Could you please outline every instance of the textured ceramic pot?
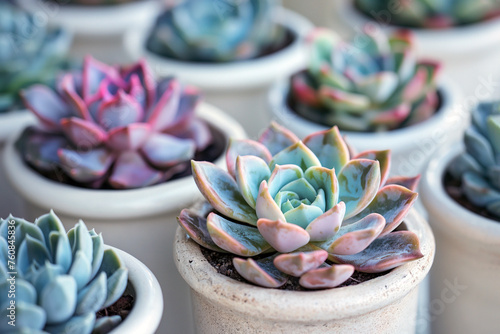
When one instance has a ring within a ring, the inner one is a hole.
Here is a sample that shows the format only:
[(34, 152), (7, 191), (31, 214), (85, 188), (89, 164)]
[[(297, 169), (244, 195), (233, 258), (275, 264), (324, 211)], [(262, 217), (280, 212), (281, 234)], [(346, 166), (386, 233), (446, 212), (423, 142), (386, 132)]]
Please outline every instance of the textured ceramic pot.
[(155, 334), (162, 317), (163, 309), (163, 304), (162, 291), (157, 279), (149, 269), (142, 263), (134, 257), (124, 251), (114, 248), (114, 250), (124, 262), (129, 271), (129, 283), (126, 291), (134, 296), (134, 302), (133, 307), (126, 319), (116, 328), (108, 334)]
[[(444, 71), (451, 79), (458, 83), (466, 95), (477, 95), (478, 98), (483, 99), (493, 96), (500, 91), (500, 64), (498, 60), (500, 56), (500, 18), (463, 26), (437, 30), (433, 29), (410, 29), (414, 32), (416, 39), (416, 51), (419, 56), (442, 61), (444, 65)], [(338, 16), (346, 27), (350, 27), (351, 33), (354, 37), (359, 33), (367, 23), (388, 31), (400, 28), (390, 24), (392, 14), (389, 10), (376, 13), (376, 19), (372, 20), (367, 16), (357, 10), (353, 4), (353, 0), (336, 1)]]
[(460, 144), (452, 147), (446, 147), (439, 151), (429, 163), (421, 181), (420, 196), (429, 214), (429, 222), (433, 229), (436, 237), (437, 249), (435, 263), (430, 275), (431, 285), (430, 319), (433, 333), (498, 333), (500, 326), (500, 223), (486, 218), (469, 211), (456, 202), (447, 194), (443, 185), (443, 176), (451, 160), (463, 150)]
[[(4, 114), (0, 114), (0, 156), (2, 156), (6, 143), (11, 137), (15, 135), (28, 123), (35, 118), (27, 110), (20, 111), (11, 112)], [(0, 217), (7, 217), (11, 212), (14, 216), (19, 215), (23, 212), (22, 202), (10, 185), (7, 180), (3, 166), (0, 163)]]
[[(192, 333), (191, 311), (188, 288), (176, 271), (173, 262), (172, 245), (177, 225), (176, 218), (181, 209), (189, 205), (201, 197), (192, 177), (187, 177), (157, 185), (133, 190), (95, 190), (74, 187), (52, 181), (41, 176), (24, 163), (15, 149), (12, 142), (8, 142), (4, 157), (4, 162), (7, 176), (16, 192), (24, 199), (26, 210), (25, 218), (33, 219), (53, 208), (68, 229), (82, 218), (89, 228), (94, 228), (105, 235), (107, 244), (121, 249), (135, 256), (149, 267), (158, 279), (162, 287), (165, 304), (165, 309), (159, 333)], [(224, 134), (226, 138), (244, 138), (245, 133), (241, 126), (230, 117), (212, 106), (202, 103), (196, 111), (198, 115)], [(218, 165), (225, 166), (225, 160), (222, 155), (214, 162)]]
[(431, 267), (435, 248), (433, 234), (428, 225), (415, 210), (411, 210), (405, 221), (407, 228), (419, 236), (421, 249), (425, 257), (394, 269), (387, 274), (354, 286), (318, 291), (288, 291), (262, 288), (246, 283), (239, 282), (217, 273), (202, 254), (198, 245), (187, 237), (185, 232), (179, 227), (176, 234), (174, 250), (178, 270), (191, 288), (197, 333), (217, 334), (242, 332), (247, 333), (292, 333), (296, 334), (329, 333), (398, 333), (415, 333), (418, 287)]
[[(463, 132), (469, 121), (469, 112), (463, 112), (464, 108), (461, 104), (460, 96), (454, 86), (446, 82), (439, 87), (441, 101), (440, 108), (433, 117), (421, 123), (406, 128), (385, 132), (369, 133), (342, 131), (347, 137), (347, 141), (359, 152), (372, 149), (379, 150), (391, 149), (392, 153), (391, 168), (391, 175), (415, 175), (421, 172), (427, 160), (433, 156), (436, 150), (446, 143), (455, 141), (462, 137)], [(296, 134), (301, 138), (305, 137), (311, 133), (327, 129), (327, 126), (308, 120), (291, 110), (287, 102), (289, 87), (288, 81), (283, 81), (274, 85), (269, 94), (269, 109), (273, 118)]]
[(292, 43), (281, 50), (266, 56), (246, 61), (213, 64), (186, 62), (162, 57), (147, 50), (145, 43), (148, 34), (138, 31), (130, 31), (125, 38), (125, 45), (133, 60), (144, 56), (157, 76), (163, 76), (174, 75), (183, 81), (199, 87), (203, 92), (205, 100), (227, 112), (243, 125), (251, 138), (255, 138), (269, 123), (269, 117), (266, 111), (267, 90), (276, 80), (286, 77), (305, 66), (307, 57), (306, 51), (303, 46), (303, 40), (305, 36), (312, 28), (312, 24), (301, 16), (285, 9), (279, 9), (276, 14), (276, 22), (285, 27), (294, 34), (294, 39)]

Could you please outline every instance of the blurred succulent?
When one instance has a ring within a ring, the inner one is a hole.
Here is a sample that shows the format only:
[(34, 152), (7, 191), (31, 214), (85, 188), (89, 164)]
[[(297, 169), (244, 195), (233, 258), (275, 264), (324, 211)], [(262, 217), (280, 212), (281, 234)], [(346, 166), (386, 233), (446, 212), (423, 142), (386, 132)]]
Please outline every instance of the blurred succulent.
[(480, 103), (472, 112), (472, 125), (465, 131), (464, 138), (464, 142), (466, 151), (455, 158), (450, 164), (448, 168), (449, 172), (457, 179), (461, 179), (461, 188), (462, 192), (471, 203), (480, 208), (484, 208), (495, 217), (500, 218), (500, 102)]
[(242, 1), (222, 0), (211, 1), (201, 0), (187, 0), (160, 15), (147, 41), (147, 49), (159, 55), (171, 58), (188, 61), (217, 62), (231, 61), (254, 58), (260, 56), (269, 48), (279, 48), (283, 43), (285, 38), (284, 29), (276, 24), (274, 20), (274, 9), (279, 0), (246, 0)]
[(413, 34), (408, 31), (398, 31), (389, 38), (379, 30), (366, 28), (364, 34), (360, 35), (353, 44), (344, 43), (334, 32), (323, 29), (317, 29), (310, 35), (311, 51), (311, 58), (308, 70), (294, 74), (291, 80), (291, 91), (290, 98), (297, 113), (316, 122), (330, 126), (338, 125), (341, 130), (360, 131), (383, 131), (408, 126), (422, 121), (432, 116), (437, 108), (439, 101), (435, 86), (435, 79), (440, 66), (432, 62), (416, 62), (413, 46)]
[(145, 1), (143, 0), (50, 0), (52, 1), (62, 5), (69, 5), (67, 4), (74, 5), (98, 6), (113, 5), (119, 4), (136, 1)]
[(35, 83), (51, 83), (54, 79), (70, 46), (71, 38), (69, 34), (60, 29), (48, 29), (33, 16), (3, 1), (0, 5), (0, 113), (19, 107), (20, 101), (18, 95), (19, 90)]
[[(406, 184), (414, 188), (419, 178), (397, 178), (395, 184), (388, 178), (390, 151), (366, 151), (351, 159), (348, 149), (337, 128), (311, 134), (302, 141), (289, 131), (273, 123), (261, 136), (258, 141), (246, 140), (232, 140), (226, 154), (228, 173), (208, 162), (192, 162), (193, 174), (198, 188), (213, 208), (184, 209), (178, 218), (180, 224), (194, 241), (202, 246), (215, 251), (232, 253), (248, 259), (235, 258), (233, 262), (237, 271), (248, 281), (266, 287), (279, 287), (287, 281), (288, 275), (300, 277), (299, 284), (306, 288), (313, 289), (335, 287), (349, 278), (355, 270), (372, 273), (385, 271), (422, 256), (417, 235), (410, 231), (393, 231), (401, 222), (416, 199), (418, 194), (398, 184)], [(265, 253), (265, 258), (251, 259)], [(326, 264), (327, 258), (337, 264)]]
[(396, 6), (393, 0), (355, 0), (355, 4), (357, 9), (381, 23), (411, 27), (418, 27), (435, 29), (446, 28), (453, 26), (464, 25), (486, 20), (500, 15), (500, 2), (497, 0), (483, 0), (479, 1), (469, 0), (407, 0), (399, 1)]
[[(52, 212), (40, 217), (33, 223), (10, 216), (6, 219), (0, 219), (0, 316), (5, 320), (0, 322), (0, 333), (76, 333), (89, 334), (95, 329), (97, 333), (102, 328), (112, 324), (117, 325), (122, 319), (117, 316), (96, 320), (96, 312), (113, 304), (122, 296), (127, 285), (128, 270), (117, 254), (111, 249), (104, 249), (102, 236), (88, 230), (82, 220), (67, 233), (58, 217)], [(10, 308), (14, 308), (14, 326), (8, 324), (9, 315), (12, 314)]]
[(21, 93), (26, 106), (39, 118), (42, 127), (26, 129), (17, 143), (23, 157), (30, 165), (43, 174), (52, 173), (57, 166), (70, 178), (79, 185), (94, 188), (104, 187), (121, 188), (134, 188), (147, 186), (167, 180), (187, 168), (195, 153), (205, 149), (212, 141), (211, 131), (206, 123), (193, 115), (199, 98), (198, 91), (191, 87), (182, 87), (176, 79), (168, 78), (157, 83), (145, 62), (141, 61), (127, 68), (120, 69), (103, 64), (88, 56), (84, 61), (82, 73), (67, 73), (59, 80), (56, 91), (42, 85), (32, 86)]

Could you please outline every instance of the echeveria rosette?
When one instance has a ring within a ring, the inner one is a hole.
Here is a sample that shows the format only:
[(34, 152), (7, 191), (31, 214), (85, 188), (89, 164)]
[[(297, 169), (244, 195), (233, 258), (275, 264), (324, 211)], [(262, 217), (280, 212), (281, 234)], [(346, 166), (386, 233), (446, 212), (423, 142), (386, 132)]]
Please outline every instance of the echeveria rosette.
[[(258, 141), (246, 140), (231, 140), (226, 156), (228, 172), (208, 162), (192, 162), (193, 175), (199, 189), (209, 204), (197, 209), (184, 209), (177, 220), (195, 242), (211, 250), (232, 253), (238, 256), (233, 262), (237, 271), (247, 280), (265, 287), (279, 287), (287, 281), (288, 275), (300, 277), (299, 283), (305, 288), (314, 289), (335, 287), (349, 278), (355, 270), (372, 273), (385, 271), (422, 256), (417, 236), (411, 231), (393, 231), (402, 221), (417, 197), (416, 193), (400, 184), (415, 186), (419, 178), (388, 178), (390, 151), (365, 151), (351, 159), (349, 151), (337, 128), (311, 134), (301, 141), (289, 131), (273, 123), (261, 136)], [(260, 255), (257, 261), (251, 258)], [(335, 264), (325, 262), (327, 258)]]
[(71, 44), (71, 36), (61, 29), (49, 28), (37, 21), (34, 16), (21, 10), (4, 1), (0, 5), (0, 113), (15, 109), (20, 106), (18, 91), (34, 83), (52, 83), (61, 67), (65, 66), (64, 58)]
[(198, 0), (188, 0), (168, 9), (159, 16), (148, 38), (146, 45), (149, 50), (161, 56), (186, 61), (217, 62), (233, 61), (254, 58), (260, 56), (269, 48), (277, 49), (284, 43), (284, 29), (276, 24), (274, 17), (277, 0), (249, 0), (241, 1), (219, 0), (214, 1)]
[(24, 90), (22, 94), (25, 104), (40, 120), (41, 127), (26, 129), (17, 144), (25, 161), (43, 174), (53, 173), (55, 168), (60, 168), (64, 174), (79, 185), (94, 188), (105, 186), (119, 189), (144, 187), (168, 180), (188, 167), (189, 160), (197, 153), (205, 149), (212, 141), (211, 131), (206, 123), (195, 116), (194, 112), (199, 100), (198, 91), (191, 87), (183, 87), (175, 78), (166, 78), (156, 83), (148, 66), (142, 60), (132, 66), (121, 69), (101, 63), (88, 56), (84, 61), (81, 73), (66, 73), (60, 78), (56, 92), (47, 86), (36, 85)]
[(449, 172), (456, 178), (461, 180), (461, 186), (462, 192), (470, 202), (479, 208), (484, 208), (491, 214), (498, 219), (500, 219), (500, 103), (497, 102), (480, 103), (472, 112), (472, 123), (468, 129), (466, 129), (464, 136), (464, 142), (466, 150), (453, 160), (448, 167)]
[[(101, 329), (113, 327), (122, 322), (119, 316), (106, 317), (96, 320), (96, 312), (113, 304), (123, 295), (128, 281), (128, 270), (114, 250), (104, 248), (103, 238), (93, 230), (89, 231), (81, 220), (67, 233), (58, 217), (52, 212), (36, 219), (34, 223), (10, 216), (0, 221), (0, 316), (7, 320), (10, 311), (6, 308), (15, 300), (15, 328), (3, 320), (0, 324), (0, 333), (46, 333), (71, 334), (75, 333), (90, 334), (94, 329), (98, 334)], [(12, 276), (15, 276), (15, 296), (9, 296), (9, 292)]]
[(413, 34), (409, 31), (398, 31), (388, 38), (380, 29), (373, 29), (367, 26), (363, 34), (359, 35), (352, 44), (344, 42), (334, 32), (324, 29), (317, 29), (309, 35), (310, 51), (310, 63), (308, 69), (294, 75), (291, 80), (290, 98), (295, 111), (306, 118), (329, 126), (338, 125), (340, 130), (353, 131), (385, 131), (407, 126), (424, 121), (433, 115), (437, 108), (439, 101), (436, 89), (436, 77), (441, 66), (437, 63), (428, 61), (417, 62), (414, 50)]
[(484, 0), (480, 1), (468, 0), (455, 0), (451, 1), (439, 0), (410, 0), (400, 1), (396, 3), (391, 0), (355, 0), (355, 4), (357, 9), (381, 23), (410, 27), (437, 29), (449, 28), (455, 26), (470, 24), (490, 19), (500, 15), (500, 2), (497, 0)]

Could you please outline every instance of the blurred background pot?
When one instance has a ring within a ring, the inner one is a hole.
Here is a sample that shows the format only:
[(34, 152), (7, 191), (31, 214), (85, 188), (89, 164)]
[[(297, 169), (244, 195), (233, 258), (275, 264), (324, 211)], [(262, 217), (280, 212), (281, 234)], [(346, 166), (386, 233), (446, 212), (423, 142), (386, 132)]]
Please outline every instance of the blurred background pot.
[(239, 123), (244, 125), (250, 137), (255, 138), (269, 123), (269, 118), (265, 111), (267, 90), (276, 80), (286, 77), (305, 66), (307, 58), (307, 53), (303, 47), (303, 38), (312, 28), (311, 23), (298, 14), (282, 8), (277, 8), (275, 19), (277, 23), (287, 28), (293, 34), (293, 42), (282, 49), (271, 54), (254, 59), (222, 63), (200, 63), (175, 60), (158, 55), (146, 49), (146, 41), (149, 36), (142, 31), (132, 30), (125, 36), (125, 44), (128, 52), (134, 60), (144, 55), (157, 76), (163, 76), (174, 75), (184, 82), (194, 85), (201, 89), (204, 94), (204, 100), (224, 110), (234, 117)]
[(234, 333), (241, 330), (247, 333), (323, 333), (327, 332), (346, 333), (413, 333), (415, 329), (417, 307), (418, 287), (431, 267), (435, 248), (433, 235), (428, 225), (415, 210), (411, 210), (404, 222), (409, 230), (414, 231), (421, 241), (420, 247), (425, 256), (419, 260), (411, 262), (394, 269), (385, 275), (370, 280), (357, 285), (318, 291), (288, 291), (264, 288), (237, 281), (219, 274), (203, 256), (198, 245), (186, 237), (186, 233), (179, 227), (176, 234), (174, 249), (178, 270), (191, 288), (196, 328), (199, 333)]
[[(23, 198), (26, 209), (24, 218), (33, 219), (53, 208), (67, 227), (71, 227), (80, 219), (84, 220), (89, 228), (94, 228), (105, 235), (107, 244), (121, 249), (135, 256), (152, 270), (162, 286), (165, 309), (159, 333), (192, 333), (191, 311), (188, 288), (174, 268), (172, 252), (172, 245), (177, 225), (176, 217), (182, 209), (201, 197), (193, 179), (189, 176), (161, 184), (143, 188), (128, 190), (99, 190), (80, 188), (58, 183), (41, 176), (25, 164), (11, 142), (7, 144), (4, 156), (4, 163), (7, 176), (16, 192)], [(224, 135), (226, 141), (230, 138), (244, 138), (245, 133), (241, 126), (229, 116), (208, 104), (200, 104), (195, 113)], [(214, 162), (220, 166), (225, 166), (225, 156), (221, 156)]]
[(430, 161), (422, 179), (420, 196), (429, 214), (429, 222), (436, 236), (437, 250), (435, 264), (431, 271), (431, 299), (430, 310), (432, 329), (434, 333), (496, 333), (500, 327), (500, 284), (498, 278), (500, 274), (500, 223), (471, 212), (459, 204), (446, 193), (443, 180), (446, 170), (450, 163), (463, 149), (460, 144), (440, 150)]

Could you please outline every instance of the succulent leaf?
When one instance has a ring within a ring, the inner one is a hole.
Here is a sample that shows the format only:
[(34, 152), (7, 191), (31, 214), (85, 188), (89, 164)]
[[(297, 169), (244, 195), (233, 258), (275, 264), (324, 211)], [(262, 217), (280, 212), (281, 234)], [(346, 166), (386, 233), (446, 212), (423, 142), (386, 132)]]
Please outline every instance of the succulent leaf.
[(275, 249), (279, 252), (284, 253), (293, 251), (307, 244), (310, 239), (309, 234), (302, 228), (297, 225), (285, 221), (260, 218), (257, 223), (258, 230), (264, 239)]
[(285, 284), (288, 280), (286, 275), (281, 272), (274, 266), (272, 258), (266, 258), (259, 260), (254, 260), (251, 258), (246, 259), (234, 258), (233, 263), (238, 273), (247, 280), (262, 287), (273, 288), (277, 288)]
[(309, 271), (302, 276), (299, 281), (300, 285), (308, 289), (318, 289), (333, 288), (341, 284), (351, 277), (354, 271), (354, 267), (350, 265), (344, 265), (333, 265), (328, 267), (324, 267), (312, 270)]
[(282, 272), (291, 276), (300, 277), (309, 271), (317, 268), (324, 263), (328, 256), (328, 253), (324, 250), (315, 250), (317, 251), (301, 252), (281, 254), (276, 257), (273, 262), (276, 268), (277, 268)]

